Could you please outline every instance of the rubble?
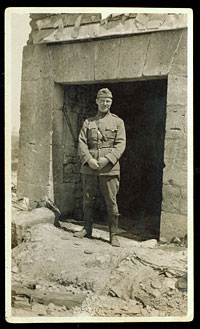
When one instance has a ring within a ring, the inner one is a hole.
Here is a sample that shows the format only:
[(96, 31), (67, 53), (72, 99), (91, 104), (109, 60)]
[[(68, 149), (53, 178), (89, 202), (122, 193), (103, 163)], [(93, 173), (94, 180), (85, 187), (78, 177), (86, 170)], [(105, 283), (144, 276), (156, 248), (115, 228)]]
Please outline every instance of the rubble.
[(31, 211), (22, 211), (15, 213), (15, 214), (12, 218), (12, 248), (17, 246), (18, 245), (23, 241), (27, 239), (27, 235), (28, 236), (30, 231), (30, 227), (31, 227), (37, 224), (44, 223), (49, 223), (54, 224), (55, 218), (55, 216), (53, 212), (47, 208), (41, 207), (43, 208), (37, 208)]
[[(13, 270), (12, 275), (13, 287), (18, 286), (29, 289), (28, 296), (32, 298), (34, 304), (43, 303), (43, 308), (35, 306), (29, 310), (38, 316), (95, 316), (132, 317), (171, 316), (181, 316), (187, 314), (187, 280), (185, 275), (187, 271), (187, 254), (185, 249), (169, 248), (147, 240), (145, 249), (140, 242), (134, 244), (132, 240), (120, 237), (122, 243), (117, 253), (109, 243), (107, 232), (95, 229), (100, 234), (100, 238), (84, 239), (78, 240), (73, 237), (74, 224), (70, 223), (70, 231), (63, 228), (56, 228), (53, 224), (45, 223), (31, 226), (29, 235), (25, 241), (12, 249), (13, 263)], [(18, 300), (12, 306), (20, 312), (20, 307), (27, 313), (30, 306), (26, 307), (27, 301)], [(79, 300), (79, 304), (70, 304), (67, 295)], [(22, 296), (16, 289), (14, 296)], [(83, 299), (77, 297), (84, 295)], [(103, 234), (107, 239), (102, 239)]]

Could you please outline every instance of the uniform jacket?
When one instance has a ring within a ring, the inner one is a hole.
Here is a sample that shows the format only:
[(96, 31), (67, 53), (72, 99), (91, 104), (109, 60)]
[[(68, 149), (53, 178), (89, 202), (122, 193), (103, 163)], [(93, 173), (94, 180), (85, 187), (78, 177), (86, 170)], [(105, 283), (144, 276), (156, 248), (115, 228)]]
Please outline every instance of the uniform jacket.
[[(81, 168), (81, 173), (93, 175), (119, 175), (120, 169), (119, 160), (125, 149), (126, 141), (126, 137), (124, 124), (123, 120), (116, 115), (112, 113), (108, 112), (103, 118), (99, 118), (98, 114), (94, 117), (89, 118), (84, 121), (83, 126), (80, 132), (79, 137), (79, 155), (82, 163)], [(90, 168), (87, 162), (92, 158), (98, 159), (100, 157), (105, 157), (110, 161), (105, 167), (100, 170), (95, 170)]]

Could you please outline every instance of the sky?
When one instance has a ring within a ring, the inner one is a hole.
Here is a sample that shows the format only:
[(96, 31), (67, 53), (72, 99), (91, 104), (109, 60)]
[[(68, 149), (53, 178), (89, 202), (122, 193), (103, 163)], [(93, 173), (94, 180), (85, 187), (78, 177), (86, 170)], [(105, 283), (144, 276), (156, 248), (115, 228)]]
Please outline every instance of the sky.
[(12, 95), (11, 100), (11, 128), (12, 132), (18, 132), (20, 124), (20, 104), (21, 82), (22, 57), (23, 48), (26, 44), (29, 37), (29, 34), (31, 29), (29, 23), (30, 19), (29, 18), (29, 14), (17, 14), (13, 13), (11, 16), (11, 74), (11, 91)]

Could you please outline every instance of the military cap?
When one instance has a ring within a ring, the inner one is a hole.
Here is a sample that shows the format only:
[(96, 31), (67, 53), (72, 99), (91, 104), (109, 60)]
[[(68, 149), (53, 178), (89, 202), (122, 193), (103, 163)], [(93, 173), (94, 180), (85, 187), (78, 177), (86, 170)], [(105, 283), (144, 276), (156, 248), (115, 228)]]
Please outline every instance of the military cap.
[(97, 98), (104, 97), (112, 98), (112, 94), (110, 90), (107, 88), (103, 88), (99, 90), (97, 94)]

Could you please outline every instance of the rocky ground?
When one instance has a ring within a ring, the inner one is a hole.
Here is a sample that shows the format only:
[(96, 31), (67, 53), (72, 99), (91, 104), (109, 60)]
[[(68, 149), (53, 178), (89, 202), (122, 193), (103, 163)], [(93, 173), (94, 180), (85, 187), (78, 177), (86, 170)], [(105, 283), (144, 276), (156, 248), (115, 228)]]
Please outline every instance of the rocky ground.
[[(57, 229), (54, 225), (47, 223), (34, 225), (28, 230), (24, 241), (12, 249), (12, 316), (43, 316), (80, 317), (84, 316), (117, 317), (149, 317), (184, 316), (187, 312), (187, 248), (176, 244), (159, 244), (155, 239), (139, 242), (119, 236), (121, 248), (113, 248), (108, 241), (108, 233), (98, 229), (94, 229), (94, 239), (78, 239), (73, 236), (73, 232), (78, 230), (82, 227), (69, 222), (61, 222), (61, 227)], [(68, 303), (68, 297), (72, 300), (72, 304)], [(28, 289), (28, 293), (24, 292), (24, 288)], [(45, 301), (44, 295), (47, 296)]]
[[(81, 229), (77, 222), (73, 220), (59, 222), (61, 227), (54, 227), (52, 220), (55, 216), (49, 209), (45, 213), (44, 203), (41, 210), (36, 213), (51, 219), (51, 223), (47, 222), (39, 223), (37, 218), (33, 226), (20, 230), (22, 226), (18, 225), (18, 229), (13, 233), (20, 236), (12, 250), (12, 280), (11, 284), (12, 294), (12, 317), (83, 317), (115, 318), (128, 317), (133, 320), (137, 317), (181, 317), (187, 315), (187, 241), (174, 238), (170, 243), (166, 241), (158, 241), (154, 239), (134, 239), (140, 234), (133, 228), (129, 227), (128, 232), (120, 228), (119, 232), (120, 248), (112, 247), (109, 243), (109, 235), (106, 226), (96, 224), (93, 233), (93, 239), (84, 238), (80, 239), (73, 237), (73, 233)], [(18, 201), (16, 197), (16, 180), (13, 180), (12, 189), (12, 219), (26, 217), (33, 221), (33, 210), (29, 209), (26, 199)]]

